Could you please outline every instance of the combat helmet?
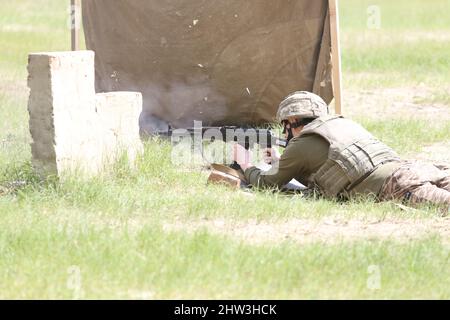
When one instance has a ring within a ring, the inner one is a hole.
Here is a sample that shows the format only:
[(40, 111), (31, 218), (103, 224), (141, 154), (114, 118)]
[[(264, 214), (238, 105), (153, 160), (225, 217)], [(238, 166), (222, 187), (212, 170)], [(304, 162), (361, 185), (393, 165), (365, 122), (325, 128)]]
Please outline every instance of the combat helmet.
[(286, 121), (289, 117), (310, 118), (318, 118), (329, 114), (329, 110), (328, 106), (323, 99), (319, 96), (315, 94), (309, 92), (303, 91), (299, 91), (291, 94), (282, 101), (279, 107), (277, 114), (277, 120), (280, 122)]

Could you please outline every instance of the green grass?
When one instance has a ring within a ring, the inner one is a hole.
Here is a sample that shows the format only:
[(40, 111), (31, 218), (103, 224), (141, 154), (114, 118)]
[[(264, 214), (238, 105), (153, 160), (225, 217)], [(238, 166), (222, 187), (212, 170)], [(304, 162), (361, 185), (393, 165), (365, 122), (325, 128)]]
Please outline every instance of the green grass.
[(450, 22), (446, 15), (449, 4), (447, 0), (432, 0), (428, 1), (414, 0), (398, 0), (394, 1), (384, 0), (340, 0), (340, 15), (343, 32), (354, 31), (360, 32), (367, 29), (367, 19), (368, 15), (367, 10), (369, 6), (379, 6), (381, 14), (381, 28), (389, 30), (402, 31), (420, 30), (421, 31), (450, 30)]
[[(213, 236), (203, 231), (190, 235), (175, 233), (166, 233), (150, 222), (138, 232), (132, 232), (126, 225), (98, 227), (86, 225), (82, 219), (67, 225), (56, 226), (32, 214), (27, 224), (18, 229), (15, 224), (2, 223), (0, 266), (1, 298), (61, 298), (70, 299), (74, 297), (95, 298), (137, 298), (145, 293), (150, 294), (152, 298), (201, 299), (222, 298), (258, 299), (329, 298), (428, 298), (449, 299), (448, 249), (435, 237), (403, 244), (389, 242), (365, 241), (355, 244), (338, 244), (325, 246), (318, 244), (299, 246), (288, 242), (280, 245), (251, 246), (222, 237)], [(374, 290), (367, 284), (371, 277), (369, 266), (376, 266), (380, 272), (380, 290)], [(79, 272), (80, 292), (74, 287), (71, 271), (75, 267)]]
[[(391, 203), (380, 204), (364, 199), (348, 203), (306, 199), (267, 192), (243, 193), (216, 186), (206, 186), (207, 175), (198, 165), (188, 169), (171, 165), (169, 145), (155, 141), (148, 142), (135, 170), (119, 163), (103, 176), (86, 180), (72, 175), (61, 181), (42, 181), (36, 177), (30, 165), (26, 76), (27, 53), (35, 51), (69, 50), (70, 40), (67, 19), (68, 1), (50, 0), (0, 1), (0, 187), (0, 259), (0, 298), (75, 298), (73, 267), (80, 272), (83, 298), (237, 298), (450, 298), (448, 239), (435, 235), (407, 242), (398, 241), (364, 240), (356, 242), (315, 243), (303, 245), (291, 242), (256, 245), (240, 242), (230, 237), (213, 235), (204, 230), (192, 234), (184, 231), (165, 232), (162, 225), (175, 222), (186, 224), (209, 220), (280, 222), (295, 218), (316, 220), (327, 218), (370, 220), (397, 219), (417, 219), (425, 222), (438, 217), (435, 209), (427, 208), (414, 212), (402, 211)], [(433, 90), (433, 96), (421, 101), (449, 105), (448, 97), (450, 61), (448, 1), (390, 1), (342, 0), (341, 10), (344, 79), (346, 88), (353, 90), (416, 85), (422, 83)], [(449, 122), (434, 124), (418, 119), (389, 119), (378, 121), (362, 118), (357, 120), (403, 155), (418, 152), (424, 146), (446, 140), (450, 135)], [(367, 6), (376, 4), (383, 10), (381, 30), (367, 30)], [(370, 265), (379, 267), (381, 274), (381, 290), (370, 290), (367, 286)]]
[[(448, 1), (444, 0), (422, 1), (418, 0), (412, 1), (403, 0), (395, 1), (344, 0), (340, 2), (341, 6), (342, 44), (343, 73), (346, 88), (356, 89), (364, 87), (374, 87), (415, 85), (423, 83), (432, 88), (441, 88), (440, 92), (444, 93), (448, 91), (450, 80), (450, 23), (446, 13), (449, 7)], [(367, 24), (369, 17), (367, 10), (370, 6), (377, 6), (380, 10), (380, 29), (370, 29)], [(374, 80), (370, 75), (374, 73), (382, 75)], [(354, 83), (355, 79), (354, 75), (358, 76), (358, 82)], [(367, 75), (361, 79), (360, 74)]]
[[(345, 50), (343, 57), (343, 64), (345, 68), (345, 72), (351, 73), (358, 73), (371, 72), (387, 74), (400, 72), (403, 77), (407, 78), (408, 83), (414, 83), (418, 84), (423, 82), (431, 86), (435, 81), (449, 84), (450, 76), (448, 71), (450, 67), (450, 30), (449, 37), (445, 42), (426, 40), (414, 43), (405, 43), (393, 41), (389, 44), (382, 46), (359, 46), (352, 44), (350, 48)], [(394, 82), (395, 78), (385, 80)]]
[(362, 119), (357, 119), (363, 126), (384, 142), (393, 148), (401, 155), (403, 155), (421, 151), (422, 148), (431, 144), (447, 140), (450, 136), (450, 122), (439, 123), (438, 121), (432, 125), (427, 121), (416, 119), (411, 119), (380, 121)]
[(0, 15), (0, 47), (2, 51), (0, 59), (0, 65), (2, 72), (8, 71), (18, 75), (22, 80), (26, 73), (27, 54), (31, 51), (37, 52), (42, 51), (65, 51), (70, 50), (70, 31), (68, 25), (68, 19), (69, 1), (48, 0), (40, 1), (19, 0), (13, 1), (1, 0), (0, 5), (2, 12)]
[[(403, 212), (389, 204), (377, 204), (365, 201), (346, 204), (339, 204), (325, 200), (315, 201), (260, 192), (251, 197), (220, 187), (205, 187), (206, 175), (196, 172), (183, 174), (168, 161), (170, 150), (168, 146), (150, 143), (136, 171), (121, 165), (107, 175), (87, 181), (68, 177), (64, 182), (51, 181), (41, 182), (27, 165), (4, 171), (0, 181), (26, 180), (27, 184), (0, 198), (1, 228), (0, 242), (1, 298), (70, 298), (77, 293), (67, 284), (71, 276), (68, 270), (73, 266), (79, 267), (82, 277), (82, 290), (85, 298), (135, 298), (152, 292), (152, 298), (419, 298), (448, 298), (448, 267), (448, 248), (438, 235), (406, 244), (393, 241), (362, 240), (356, 243), (315, 244), (299, 245), (287, 242), (273, 245), (253, 246), (228, 238), (213, 236), (204, 231), (192, 235), (181, 232), (166, 233), (161, 230), (162, 224), (178, 221), (188, 224), (201, 219), (225, 218), (238, 221), (249, 219), (272, 222), (292, 218), (318, 219), (329, 216), (342, 219), (407, 218), (426, 219), (437, 216), (431, 211), (423, 211), (416, 214)], [(377, 265), (382, 271), (381, 290), (367, 289), (369, 265)]]
[[(370, 202), (360, 202), (340, 204), (324, 200), (306, 200), (299, 196), (294, 197), (277, 194), (270, 191), (265, 192), (239, 193), (223, 187), (207, 186), (207, 172), (202, 172), (201, 165), (193, 166), (189, 171), (172, 165), (171, 158), (171, 147), (166, 143), (149, 142), (146, 146), (144, 154), (138, 158), (138, 165), (136, 169), (132, 169), (125, 165), (118, 164), (101, 177), (82, 179), (70, 176), (59, 182), (52, 181), (42, 182), (35, 176), (29, 162), (10, 163), (6, 166), (0, 167), (0, 185), (8, 186), (11, 181), (21, 181), (25, 184), (17, 189), (11, 188), (9, 196), (0, 197), (0, 212), (15, 212), (25, 210), (57, 211), (69, 208), (110, 214), (133, 215), (139, 220), (150, 211), (165, 221), (176, 219), (222, 218), (273, 220), (291, 218), (318, 218), (343, 214), (348, 219), (355, 217), (383, 217), (390, 215), (402, 217), (404, 214), (390, 204), (379, 204)], [(381, 125), (372, 123), (373, 129), (379, 130), (405, 148), (416, 148), (414, 137), (405, 133), (400, 126), (387, 128)], [(436, 129), (435, 135), (425, 136), (432, 142), (440, 137), (442, 133)], [(423, 218), (434, 214), (431, 211), (421, 213)], [(417, 136), (422, 136), (418, 130)], [(427, 129), (422, 125), (421, 130)], [(404, 138), (399, 140), (394, 137)]]
[[(318, 201), (276, 194), (270, 192), (240, 193), (218, 186), (206, 186), (207, 174), (201, 172), (200, 168), (189, 173), (172, 166), (170, 159), (170, 146), (155, 144), (148, 144), (145, 153), (140, 159), (137, 171), (123, 166), (102, 177), (81, 180), (77, 177), (69, 177), (60, 182), (50, 181), (42, 182), (34, 175), (29, 163), (13, 165), (0, 171), (0, 185), (8, 186), (8, 182), (15, 181), (25, 182), (18, 188), (11, 187), (10, 194), (0, 198), (0, 212), (16, 212), (33, 210), (55, 212), (67, 209), (102, 213), (106, 213), (105, 219), (131, 215), (138, 221), (143, 221), (150, 211), (156, 218), (166, 221), (177, 219), (222, 218), (271, 220), (290, 218), (317, 218), (344, 213), (348, 219), (354, 214), (361, 217), (362, 208), (368, 217), (389, 215), (402, 216), (402, 212), (393, 208), (390, 204), (383, 205), (362, 203), (340, 204), (324, 200)], [(429, 215), (425, 212), (423, 218)], [(294, 206), (296, 210), (290, 210)]]

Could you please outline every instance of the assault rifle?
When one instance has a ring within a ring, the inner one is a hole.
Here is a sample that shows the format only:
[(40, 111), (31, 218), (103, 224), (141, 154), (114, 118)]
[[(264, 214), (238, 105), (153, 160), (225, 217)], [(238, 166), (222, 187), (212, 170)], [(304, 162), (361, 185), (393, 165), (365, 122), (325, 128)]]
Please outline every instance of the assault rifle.
[(209, 127), (187, 128), (174, 129), (169, 127), (168, 131), (160, 131), (153, 133), (158, 136), (172, 139), (172, 141), (177, 141), (185, 137), (189, 136), (195, 140), (203, 142), (204, 141), (215, 142), (213, 141), (236, 142), (248, 150), (254, 147), (254, 143), (258, 145), (262, 148), (271, 148), (275, 146), (286, 148), (288, 143), (287, 139), (282, 139), (275, 136), (271, 129), (264, 129), (244, 128), (236, 126), (225, 126), (221, 127)]

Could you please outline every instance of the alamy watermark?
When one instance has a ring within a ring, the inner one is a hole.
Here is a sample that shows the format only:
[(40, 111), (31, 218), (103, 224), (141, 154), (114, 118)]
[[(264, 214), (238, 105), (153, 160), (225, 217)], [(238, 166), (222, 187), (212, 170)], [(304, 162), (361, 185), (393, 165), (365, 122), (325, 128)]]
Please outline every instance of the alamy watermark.
[(67, 26), (70, 30), (79, 30), (81, 26), (82, 21), (81, 12), (81, 7), (78, 1), (73, 5), (69, 5), (69, 6), (67, 10), (68, 15)]
[(178, 129), (172, 130), (168, 133), (170, 137), (172, 145), (171, 161), (174, 165), (193, 164), (200, 162), (214, 163), (228, 165), (233, 164), (234, 160), (233, 146), (238, 143), (242, 148), (246, 149), (251, 156), (253, 162), (260, 162), (264, 157), (262, 152), (251, 152), (251, 150), (262, 151), (279, 146), (285, 147), (287, 143), (285, 140), (278, 138), (272, 130), (268, 129), (243, 128), (235, 127), (203, 127), (202, 121), (194, 121), (194, 127), (187, 129)]
[(367, 21), (367, 28), (371, 30), (377, 30), (381, 29), (382, 24), (381, 11), (381, 7), (377, 5), (372, 5), (367, 8), (367, 16), (368, 14)]
[(75, 300), (79, 300), (83, 298), (82, 281), (82, 275), (80, 267), (73, 265), (75, 266), (70, 266), (67, 270), (68, 275), (67, 282), (67, 289), (71, 290), (72, 294), (72, 299)]
[(376, 265), (370, 265), (367, 270), (368, 276), (369, 274), (367, 281), (367, 289), (372, 290), (380, 290), (381, 288), (381, 270), (380, 266)]

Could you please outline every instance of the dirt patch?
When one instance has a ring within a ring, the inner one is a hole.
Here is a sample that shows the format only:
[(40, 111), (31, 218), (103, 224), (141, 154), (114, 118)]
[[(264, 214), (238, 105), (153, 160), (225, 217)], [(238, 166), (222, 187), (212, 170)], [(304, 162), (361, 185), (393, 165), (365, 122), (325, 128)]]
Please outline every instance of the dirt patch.
[(344, 114), (351, 118), (356, 118), (360, 117), (381, 119), (398, 118), (429, 119), (435, 121), (450, 121), (450, 107), (444, 103), (434, 102), (435, 93), (432, 89), (425, 86), (416, 86), (412, 87), (392, 88), (384, 88), (358, 91), (350, 90), (345, 91), (344, 96)]
[(408, 155), (408, 158), (412, 158), (429, 162), (432, 162), (436, 164), (444, 163), (450, 166), (450, 140), (442, 142), (433, 144), (429, 146), (424, 147), (420, 153), (416, 154)]
[(43, 26), (38, 26), (34, 24), (2, 24), (4, 25), (0, 26), (0, 31), (3, 33), (27, 33), (42, 34), (55, 32), (55, 29)]
[(353, 241), (367, 239), (386, 240), (390, 239), (404, 241), (421, 238), (434, 234), (440, 235), (446, 244), (450, 243), (450, 218), (440, 218), (424, 220), (407, 220), (403, 219), (378, 221), (344, 220), (339, 218), (329, 218), (318, 221), (303, 219), (290, 219), (286, 221), (277, 223), (250, 221), (231, 221), (222, 219), (207, 221), (165, 224), (163, 229), (168, 232), (175, 231), (195, 232), (204, 229), (210, 232), (234, 237), (251, 244), (274, 243), (290, 240), (300, 244), (317, 242), (332, 243), (343, 241)]

